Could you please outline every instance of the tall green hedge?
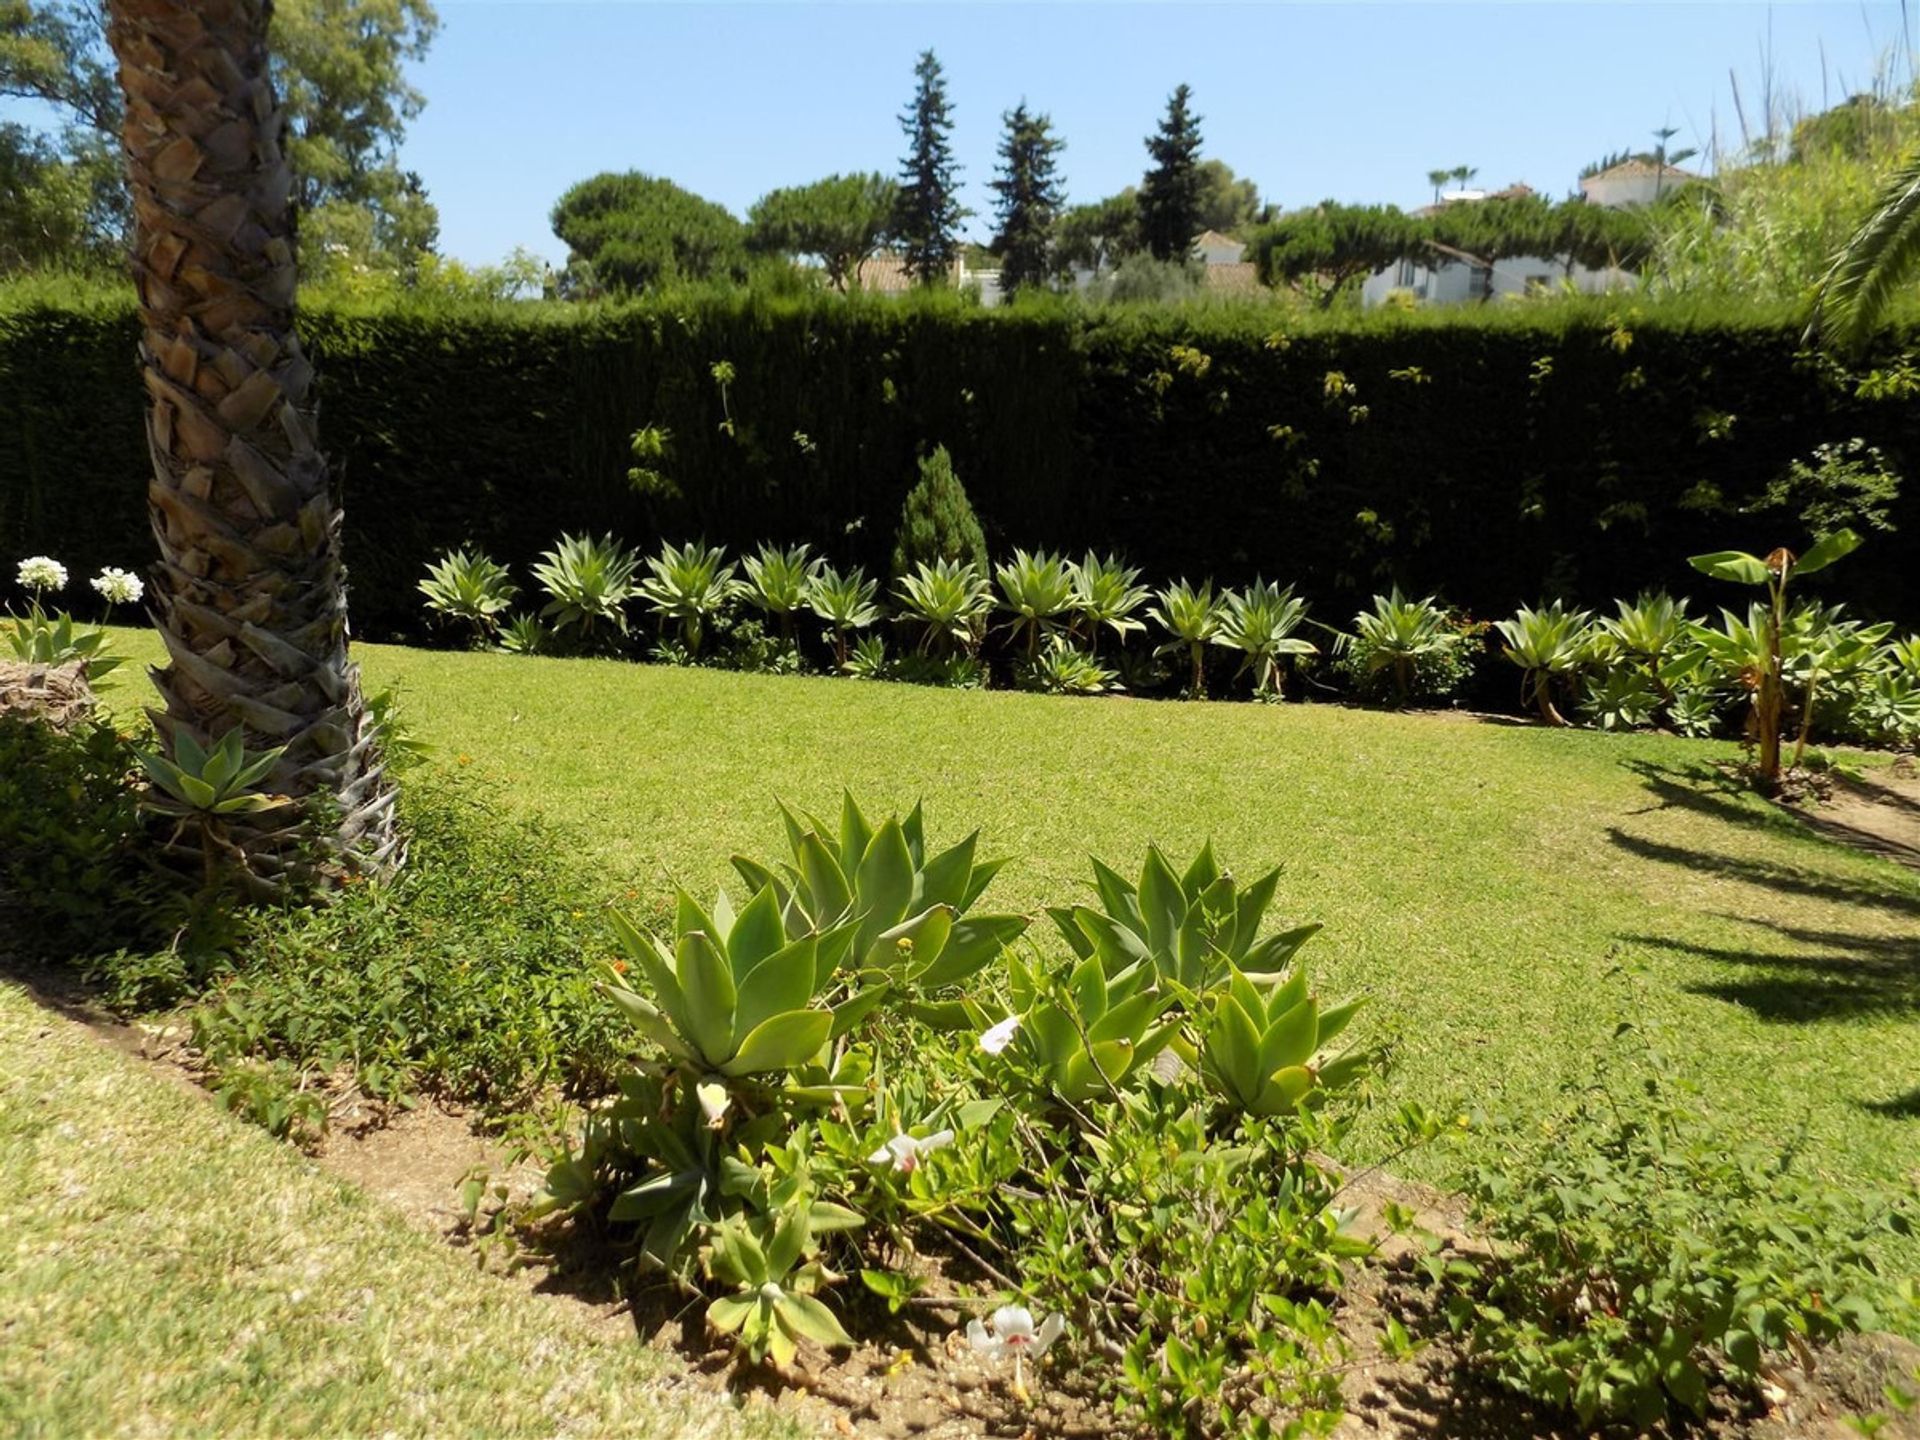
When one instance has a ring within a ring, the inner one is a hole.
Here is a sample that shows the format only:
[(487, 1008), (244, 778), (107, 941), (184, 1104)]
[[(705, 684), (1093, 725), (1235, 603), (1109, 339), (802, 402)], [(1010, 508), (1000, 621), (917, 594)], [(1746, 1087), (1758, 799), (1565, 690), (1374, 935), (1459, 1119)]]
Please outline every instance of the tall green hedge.
[[(1920, 404), (1905, 385), (1870, 387), (1803, 352), (1791, 317), (1712, 318), (1621, 304), (1375, 319), (1359, 325), (1284, 324), (1271, 307), (1105, 312), (1060, 305), (993, 313), (951, 302), (732, 295), (618, 306), (307, 311), (302, 330), (321, 372), (322, 435), (344, 485), (354, 620), (361, 635), (411, 634), (421, 623), (414, 585), (430, 555), (473, 542), (520, 569), (564, 530), (614, 531), (643, 546), (667, 538), (808, 540), (837, 558), (884, 568), (919, 453), (946, 444), (994, 546), (1116, 547), (1157, 576), (1295, 581), (1329, 619), (1392, 581), (1489, 615), (1554, 592), (1597, 603), (1654, 584), (1708, 594), (1683, 557), (1698, 550), (1800, 541), (1787, 519), (1740, 514), (1739, 504), (1814, 445), (1862, 435), (1905, 469), (1920, 461)], [(0, 559), (50, 552), (81, 571), (146, 559), (141, 398), (133, 367), (137, 322), (129, 303), (0, 296)], [(1897, 534), (1876, 535), (1833, 582), (1863, 611), (1920, 621), (1920, 583), (1911, 564), (1920, 511), (1912, 484), (1896, 506)], [(631, 481), (630, 436), (645, 425), (669, 432), (658, 481)], [(724, 393), (712, 370), (722, 360), (734, 369)]]

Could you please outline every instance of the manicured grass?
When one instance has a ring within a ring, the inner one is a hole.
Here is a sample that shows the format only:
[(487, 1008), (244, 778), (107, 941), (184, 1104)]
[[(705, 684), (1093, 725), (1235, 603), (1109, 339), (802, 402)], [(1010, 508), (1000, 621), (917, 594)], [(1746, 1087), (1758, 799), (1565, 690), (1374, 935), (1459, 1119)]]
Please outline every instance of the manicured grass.
[[(1387, 1094), (1475, 1108), (1528, 1108), (1587, 1067), (1620, 1018), (1653, 1025), (1722, 1114), (1784, 1138), (1804, 1127), (1810, 1160), (1844, 1179), (1897, 1178), (1920, 1167), (1920, 874), (1835, 845), (1726, 783), (1715, 767), (1734, 746), (1309, 706), (1092, 701), (364, 646), (359, 654), (372, 684), (399, 683), (405, 711), (442, 761), (504, 779), (514, 800), (571, 826), (605, 890), (656, 898), (677, 880), (703, 891), (728, 878), (731, 851), (770, 856), (782, 847), (773, 797), (824, 810), (849, 786), (872, 808), (926, 802), (935, 838), (981, 826), (984, 852), (1014, 857), (988, 894), (995, 907), (1067, 902), (1083, 894), (1089, 852), (1132, 869), (1150, 838), (1185, 854), (1207, 839), (1242, 874), (1283, 863), (1276, 914), (1327, 925), (1307, 951), (1323, 994), (1368, 996), (1365, 1033), (1392, 1046), (1396, 1068)], [(1461, 1152), (1441, 1149), (1412, 1167), (1443, 1179)], [(121, 637), (142, 658), (158, 653), (150, 635)]]
[(737, 1425), (713, 1396), (671, 1391), (658, 1361), (624, 1333), (476, 1270), (469, 1258), (418, 1232), (359, 1190), (44, 1010), (12, 984), (0, 984), (0, 1255), (0, 1433), (19, 1437), (124, 1434), (180, 1436), (697, 1436), (797, 1434), (767, 1417)]

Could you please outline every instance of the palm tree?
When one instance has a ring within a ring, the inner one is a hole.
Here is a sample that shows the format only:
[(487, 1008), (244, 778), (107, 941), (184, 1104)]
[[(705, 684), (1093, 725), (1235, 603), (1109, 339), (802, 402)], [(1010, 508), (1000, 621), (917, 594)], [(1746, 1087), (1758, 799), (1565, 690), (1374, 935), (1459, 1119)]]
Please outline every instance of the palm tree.
[(1871, 212), (1833, 261), (1816, 292), (1809, 337), (1846, 347), (1856, 345), (1882, 320), (1894, 294), (1913, 277), (1920, 259), (1920, 150), (1905, 159), (1877, 197)]
[(1427, 171), (1427, 178), (1434, 191), (1434, 203), (1438, 205), (1444, 187), (1447, 181), (1452, 178), (1452, 170), (1438, 168)]
[(169, 754), (183, 735), (203, 746), (239, 726), (249, 744), (285, 749), (267, 784), (274, 791), (309, 800), (307, 825), (240, 837), (250, 890), (282, 893), (304, 842), (322, 852), (326, 876), (386, 865), (397, 853), (392, 794), (349, 656), (340, 513), (326, 461), (317, 447), (311, 368), (294, 333), (294, 229), (281, 113), (269, 77), (267, 35), (272, 0), (111, 0), (108, 31), (126, 101), (123, 140), (136, 216), (132, 260), (142, 325), (139, 363), (148, 399), (149, 513), (161, 556), (148, 593), (170, 663), (154, 675), (165, 709), (154, 717)]

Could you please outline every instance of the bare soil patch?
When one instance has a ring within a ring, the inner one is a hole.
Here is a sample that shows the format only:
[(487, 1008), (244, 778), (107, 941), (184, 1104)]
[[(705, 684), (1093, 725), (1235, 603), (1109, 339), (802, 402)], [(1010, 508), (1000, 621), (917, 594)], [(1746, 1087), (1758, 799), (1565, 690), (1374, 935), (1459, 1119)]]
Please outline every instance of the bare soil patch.
[(1830, 788), (1817, 802), (1794, 807), (1791, 812), (1809, 827), (1830, 839), (1879, 855), (1914, 869), (1920, 869), (1920, 770), (1910, 757), (1903, 757), (1892, 766), (1867, 777), (1835, 775)]

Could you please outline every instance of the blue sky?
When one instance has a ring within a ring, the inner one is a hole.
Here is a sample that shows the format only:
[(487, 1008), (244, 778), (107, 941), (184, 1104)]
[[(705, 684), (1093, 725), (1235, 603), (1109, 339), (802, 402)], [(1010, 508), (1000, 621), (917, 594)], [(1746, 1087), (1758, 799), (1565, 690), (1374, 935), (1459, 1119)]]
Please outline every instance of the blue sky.
[(740, 213), (766, 189), (851, 169), (894, 170), (903, 144), (896, 117), (910, 93), (916, 52), (934, 47), (947, 71), (968, 204), (986, 212), (1000, 113), (1022, 99), (1051, 115), (1068, 145), (1062, 164), (1074, 200), (1095, 199), (1139, 178), (1143, 142), (1176, 82), (1193, 86), (1208, 152), (1256, 180), (1265, 198), (1290, 206), (1326, 198), (1420, 204), (1429, 168), (1473, 164), (1483, 185), (1523, 180), (1554, 196), (1570, 190), (1583, 163), (1615, 148), (1649, 145), (1656, 126), (1678, 126), (1675, 146), (1738, 136), (1728, 70), (1736, 71), (1750, 120), (1757, 123), (1768, 52), (1776, 93), (1813, 107), (1869, 83), (1877, 57), (1902, 46), (1901, 8), (1889, 3), (1716, 4), (866, 3), (650, 3), (440, 0), (443, 30), (416, 78), (429, 100), (403, 151), (441, 209), (443, 249), (468, 261), (496, 260), (517, 244), (562, 260), (545, 215), (566, 185), (598, 170), (635, 168), (668, 177)]
[(1570, 192), (1582, 164), (1616, 148), (1649, 146), (1655, 127), (1677, 126), (1675, 146), (1738, 142), (1730, 71), (1736, 73), (1750, 123), (1758, 124), (1768, 75), (1782, 106), (1818, 107), (1871, 84), (1878, 62), (1908, 52), (1899, 0), (1805, 0), (1801, 3), (1328, 3), (1148, 3), (1144, 0), (954, 3), (782, 0), (745, 4), (665, 0), (438, 0), (443, 29), (414, 79), (428, 100), (402, 151), (440, 208), (442, 250), (469, 262), (496, 261), (517, 245), (563, 261), (546, 216), (567, 185), (599, 170), (633, 168), (668, 177), (741, 213), (767, 189), (853, 169), (895, 170), (903, 144), (896, 117), (911, 93), (916, 53), (934, 47), (948, 76), (973, 235), (985, 239), (1000, 114), (1022, 99), (1051, 116), (1068, 145), (1062, 163), (1072, 200), (1094, 200), (1140, 178), (1143, 144), (1175, 83), (1192, 85), (1208, 154), (1224, 159), (1283, 207), (1329, 199), (1414, 205), (1428, 198), (1428, 169), (1472, 164), (1482, 186), (1524, 181), (1552, 196)]

